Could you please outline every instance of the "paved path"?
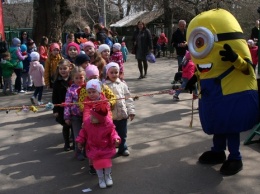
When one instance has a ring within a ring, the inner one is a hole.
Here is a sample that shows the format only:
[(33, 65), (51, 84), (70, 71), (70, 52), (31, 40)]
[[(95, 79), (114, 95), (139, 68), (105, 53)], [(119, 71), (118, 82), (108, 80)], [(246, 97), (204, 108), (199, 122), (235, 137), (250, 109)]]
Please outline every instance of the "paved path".
[[(197, 160), (201, 153), (211, 148), (211, 136), (206, 135), (201, 129), (197, 110), (194, 115), (193, 128), (189, 128), (191, 117), (191, 94), (180, 94), (180, 102), (174, 102), (169, 94), (165, 94), (152, 97), (142, 97), (135, 102), (137, 115), (133, 122), (129, 122), (127, 142), (131, 153), (130, 157), (120, 157), (113, 159), (113, 177), (114, 183), (113, 187), (103, 190), (99, 189), (96, 176), (92, 176), (87, 173), (86, 161), (80, 162), (73, 158), (73, 152), (63, 152), (63, 141), (61, 133), (61, 126), (56, 123), (50, 111), (41, 110), (36, 113), (29, 113), (10, 111), (7, 115), (4, 111), (0, 112), (0, 194), (8, 194), (77, 194), (88, 188), (92, 189), (91, 193), (122, 194), (231, 194), (256, 194), (260, 192), (260, 169), (259, 144), (244, 146), (243, 142), (250, 132), (241, 133), (241, 149), (244, 159), (244, 170), (235, 176), (224, 177), (218, 172), (221, 165), (210, 166), (198, 164)], [(171, 88), (170, 84), (177, 69), (177, 64), (175, 59), (160, 58), (155, 64), (149, 64), (148, 77), (142, 80), (136, 80), (139, 76), (137, 65), (132, 55), (125, 65), (126, 73), (126, 80), (133, 95), (152, 93)], [(0, 107), (29, 104), (31, 93), (12, 96), (0, 96)], [(43, 98), (45, 102), (49, 101), (52, 91), (45, 91)], [(195, 101), (195, 109), (197, 106), (197, 101)]]

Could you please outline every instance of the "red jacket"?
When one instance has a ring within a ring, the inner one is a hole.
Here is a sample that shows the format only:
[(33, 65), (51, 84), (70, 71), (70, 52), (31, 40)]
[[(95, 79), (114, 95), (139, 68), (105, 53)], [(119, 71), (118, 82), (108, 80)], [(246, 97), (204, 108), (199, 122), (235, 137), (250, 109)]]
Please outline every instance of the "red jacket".
[(158, 39), (157, 44), (161, 45), (165, 44), (165, 46), (168, 42), (168, 39), (165, 35), (164, 33), (161, 33), (160, 37)]
[(258, 46), (252, 46), (254, 47), (249, 47), (250, 53), (251, 53), (252, 63), (255, 65), (259, 64), (258, 63)]
[(40, 46), (39, 49), (40, 58), (40, 62), (45, 62), (48, 57), (48, 48), (45, 46)]

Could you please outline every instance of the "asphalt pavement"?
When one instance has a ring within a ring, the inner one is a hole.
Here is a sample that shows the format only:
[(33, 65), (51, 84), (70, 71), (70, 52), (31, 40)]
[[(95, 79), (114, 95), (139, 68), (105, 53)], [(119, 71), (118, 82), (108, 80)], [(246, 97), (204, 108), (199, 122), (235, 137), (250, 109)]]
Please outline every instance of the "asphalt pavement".
[[(138, 67), (133, 55), (130, 55), (128, 60), (125, 64), (125, 75), (126, 81), (133, 96), (138, 95), (139, 99), (135, 101), (136, 113), (135, 119), (128, 123), (128, 134), (127, 141), (131, 155), (127, 157), (117, 157), (113, 159), (112, 175), (114, 183), (112, 187), (105, 189), (99, 189), (97, 176), (88, 174), (88, 161), (76, 161), (73, 151), (63, 152), (63, 142), (61, 126), (55, 122), (51, 112), (41, 108), (35, 113), (15, 110), (5, 111), (0, 111), (0, 194), (79, 194), (83, 193), (130, 194), (247, 194), (260, 194), (260, 159), (259, 155), (260, 147), (258, 143), (243, 146), (243, 142), (252, 131), (241, 133), (241, 152), (243, 157), (244, 169), (235, 176), (224, 176), (219, 173), (220, 165), (202, 165), (197, 162), (199, 156), (205, 151), (209, 150), (212, 144), (211, 137), (202, 132), (197, 109), (197, 99), (194, 103), (194, 110), (192, 115), (192, 96), (187, 93), (180, 94), (180, 101), (175, 102), (170, 94), (157, 94), (171, 88), (171, 82), (177, 69), (177, 62), (175, 58), (160, 57), (155, 64), (149, 64), (147, 79), (138, 80)], [(30, 105), (30, 99), (32, 92), (10, 96), (0, 96), (0, 108), (11, 107), (21, 107), (25, 105)], [(44, 90), (43, 99), (45, 103), (49, 102), (51, 97), (51, 90)], [(191, 120), (193, 116), (193, 126), (189, 127)]]

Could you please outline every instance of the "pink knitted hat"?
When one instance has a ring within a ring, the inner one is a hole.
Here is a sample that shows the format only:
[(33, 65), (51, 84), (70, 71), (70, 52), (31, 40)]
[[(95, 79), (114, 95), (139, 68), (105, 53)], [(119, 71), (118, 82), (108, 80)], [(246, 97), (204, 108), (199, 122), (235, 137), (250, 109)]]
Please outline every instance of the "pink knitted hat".
[(85, 49), (87, 47), (91, 47), (95, 48), (95, 46), (93, 42), (92, 41), (88, 41), (84, 43), (83, 44), (83, 49)]
[(91, 64), (87, 66), (85, 70), (86, 74), (86, 78), (89, 79), (90, 77), (96, 75), (94, 76), (99, 76), (99, 71), (96, 65), (91, 65)]
[(187, 50), (186, 49), (185, 57), (187, 60), (191, 60), (191, 56), (189, 51)]
[(68, 44), (66, 48), (66, 53), (68, 56), (68, 51), (71, 46), (73, 46), (77, 49), (78, 55), (80, 52), (80, 48), (78, 44), (74, 42), (72, 42)]
[(50, 49), (51, 53), (54, 49), (56, 49), (60, 50), (60, 45), (57, 43), (53, 43), (50, 45)]

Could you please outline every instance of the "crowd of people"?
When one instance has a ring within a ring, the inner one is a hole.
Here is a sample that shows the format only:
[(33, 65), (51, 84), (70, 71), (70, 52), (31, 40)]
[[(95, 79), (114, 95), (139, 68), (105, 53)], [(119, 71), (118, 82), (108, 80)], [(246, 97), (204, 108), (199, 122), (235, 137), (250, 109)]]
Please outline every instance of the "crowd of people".
[[(38, 47), (26, 32), (21, 32), (21, 37), (13, 38), (10, 48), (4, 40), (1, 52), (1, 78), (3, 75), (3, 80), (0, 85), (3, 89), (3, 95), (14, 95), (28, 91), (33, 91), (30, 101), (34, 105), (38, 106), (44, 104), (42, 97), (45, 89), (52, 89), (52, 103), (55, 105), (63, 103), (76, 104), (65, 106), (54, 106), (53, 113), (55, 119), (62, 127), (62, 133), (64, 141), (64, 151), (74, 150), (76, 158), (81, 161), (89, 158), (89, 174), (98, 174), (99, 185), (102, 189), (113, 184), (111, 173), (112, 162), (111, 158), (115, 155), (130, 156), (126, 141), (127, 135), (127, 120), (133, 120), (135, 116), (135, 110), (132, 98), (127, 85), (124, 79), (124, 64), (127, 59), (128, 51), (125, 42), (119, 43), (116, 34), (110, 35), (108, 30), (99, 24), (94, 25), (95, 37), (88, 26), (85, 29), (85, 35), (77, 33), (69, 33), (66, 37), (66, 42), (62, 45), (58, 42), (49, 43), (48, 37), (43, 36)], [(12, 81), (15, 75), (14, 89)], [(88, 41), (81, 42), (85, 37)]]
[[(109, 30), (98, 24), (94, 24), (95, 36), (88, 26), (84, 28), (85, 34), (80, 32), (67, 34), (66, 41), (62, 46), (59, 42), (49, 43), (48, 37), (43, 36), (38, 49), (35, 43), (26, 32), (22, 32), (20, 38), (14, 38), (10, 47), (3, 41), (0, 33), (1, 73), (1, 80), (0, 84), (4, 95), (13, 95), (27, 91), (34, 90), (30, 100), (33, 105), (43, 105), (42, 95), (44, 88), (52, 89), (52, 101), (54, 105), (65, 103), (66, 106), (54, 106), (53, 113), (57, 122), (62, 125), (62, 133), (64, 140), (64, 151), (74, 150), (76, 158), (81, 161), (88, 157), (89, 174), (97, 174), (100, 188), (105, 188), (113, 184), (111, 173), (112, 162), (111, 158), (116, 154), (116, 146), (118, 155), (130, 156), (126, 141), (127, 135), (127, 123), (128, 119), (132, 121), (135, 116), (135, 110), (133, 100), (124, 77), (125, 72), (124, 64), (127, 60), (128, 51), (125, 42), (118, 43), (117, 33), (111, 34)], [(140, 75), (138, 79), (146, 78), (148, 73), (147, 53), (157, 53), (157, 59), (164, 52), (168, 43), (168, 39), (163, 32), (158, 37), (150, 32), (143, 22), (139, 20), (132, 38), (135, 56), (137, 61)], [(178, 100), (180, 92), (184, 90), (187, 83), (196, 71), (195, 65), (192, 61), (189, 53), (186, 38), (186, 21), (180, 20), (178, 24), (178, 29), (172, 34), (171, 45), (175, 47), (178, 61), (178, 71), (182, 73), (182, 84), (180, 89), (173, 95), (173, 99)], [(248, 42), (254, 66), (258, 63), (256, 40), (253, 36)], [(15, 73), (15, 81), (13, 89), (12, 78)], [(80, 42), (81, 38), (87, 38), (87, 42)], [(197, 98), (197, 90), (195, 89), (193, 98)]]

